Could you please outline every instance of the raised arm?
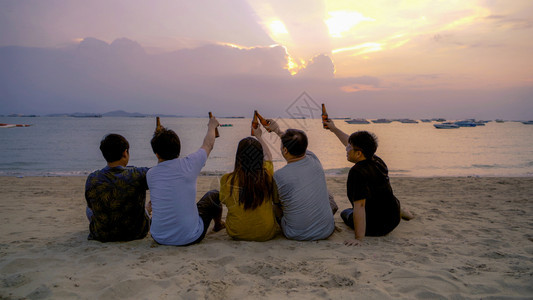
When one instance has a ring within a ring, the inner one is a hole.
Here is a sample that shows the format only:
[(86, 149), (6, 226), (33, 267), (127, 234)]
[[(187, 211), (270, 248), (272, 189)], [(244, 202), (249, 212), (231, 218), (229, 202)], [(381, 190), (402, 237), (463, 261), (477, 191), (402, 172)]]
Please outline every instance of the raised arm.
[(214, 146), (215, 140), (215, 130), (219, 124), (215, 117), (209, 119), (208, 128), (207, 133), (205, 137), (202, 145), (201, 148), (205, 150), (208, 157)]
[(349, 135), (345, 133), (341, 130), (335, 126), (334, 122), (330, 119), (326, 120), (328, 121), (324, 121), (324, 123), (327, 127), (327, 129), (334, 133), (340, 141), (344, 146), (347, 146), (348, 144)]
[(266, 120), (270, 123), (269, 124), (268, 126), (264, 126), (266, 129), (272, 132), (275, 132), (280, 138), (283, 134), (283, 133), (280, 129), (278, 123), (271, 119), (268, 119)]
[(262, 136), (262, 131), (259, 127), (256, 129), (255, 130), (252, 126), (252, 130), (253, 136), (255, 136), (262, 146), (264, 154), (264, 160), (267, 161), (272, 161), (272, 154), (268, 145), (264, 140)]

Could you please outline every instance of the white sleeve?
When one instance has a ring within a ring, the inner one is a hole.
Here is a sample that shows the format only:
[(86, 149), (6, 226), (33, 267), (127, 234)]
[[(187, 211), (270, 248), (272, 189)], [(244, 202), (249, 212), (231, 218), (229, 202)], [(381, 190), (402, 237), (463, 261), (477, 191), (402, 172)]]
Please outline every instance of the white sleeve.
[(186, 157), (185, 158), (185, 162), (186, 168), (192, 172), (192, 173), (199, 174), (202, 168), (204, 167), (207, 160), (207, 154), (205, 150), (206, 149), (201, 148), (195, 152), (190, 154)]

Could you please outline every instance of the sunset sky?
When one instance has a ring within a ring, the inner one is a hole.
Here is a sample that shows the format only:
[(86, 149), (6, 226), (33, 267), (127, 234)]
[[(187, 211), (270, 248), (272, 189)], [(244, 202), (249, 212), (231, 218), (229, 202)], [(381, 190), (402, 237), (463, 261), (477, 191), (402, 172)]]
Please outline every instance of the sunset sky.
[[(406, 106), (432, 105), (431, 92), (462, 98), (461, 102), (471, 99), (470, 110), (486, 101), (495, 107), (485, 116), (496, 117), (497, 109), (506, 107), (506, 100), (512, 104), (507, 116), (518, 118), (533, 118), (533, 1), (527, 0), (444, 1), (390, 0), (363, 1), (291, 0), (180, 1), (172, 0), (143, 1), (137, 0), (47, 0), (37, 1), (15, 0), (0, 0), (0, 47), (15, 46), (59, 48), (77, 44), (85, 38), (91, 37), (110, 43), (119, 38), (125, 37), (139, 43), (150, 55), (214, 44), (245, 50), (283, 47), (286, 60), (283, 67), (295, 78), (299, 76), (322, 81), (336, 80), (334, 96), (347, 99), (361, 95), (362, 99), (380, 99), (395, 95), (404, 100)], [(366, 103), (369, 115), (380, 111)], [(313, 92), (319, 98), (328, 98), (327, 93)], [(279, 96), (294, 99), (298, 94)], [(434, 103), (436, 108), (442, 109), (442, 103)], [(435, 101), (443, 101), (444, 97), (435, 97)], [(499, 98), (486, 99), (489, 94)]]

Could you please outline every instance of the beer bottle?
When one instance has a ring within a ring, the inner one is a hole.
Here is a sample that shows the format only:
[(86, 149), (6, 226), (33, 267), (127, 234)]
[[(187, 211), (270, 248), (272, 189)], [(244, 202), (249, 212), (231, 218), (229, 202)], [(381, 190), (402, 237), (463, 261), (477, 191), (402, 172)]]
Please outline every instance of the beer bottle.
[(155, 131), (156, 133), (162, 130), (163, 128), (160, 122), (160, 117), (156, 117), (156, 127)]
[(327, 120), (328, 122), (328, 115), (326, 111), (325, 104), (322, 104), (322, 119), (323, 127), (324, 129), (328, 129), (328, 127), (325, 123)]
[(265, 126), (269, 126), (270, 124), (270, 122), (265, 119), (256, 111), (255, 110), (255, 114), (259, 119), (260, 123), (266, 128), (268, 132), (271, 132), (271, 130)]
[(258, 129), (259, 125), (259, 122), (257, 116), (257, 112), (258, 111), (254, 110), (254, 114), (253, 118), (252, 123), (251, 135), (253, 135), (254, 129)]
[[(215, 128), (215, 138), (218, 138), (220, 136), (218, 130), (218, 128)], [(207, 113), (209, 114), (209, 117), (210, 119), (214, 117), (213, 116), (211, 112)]]

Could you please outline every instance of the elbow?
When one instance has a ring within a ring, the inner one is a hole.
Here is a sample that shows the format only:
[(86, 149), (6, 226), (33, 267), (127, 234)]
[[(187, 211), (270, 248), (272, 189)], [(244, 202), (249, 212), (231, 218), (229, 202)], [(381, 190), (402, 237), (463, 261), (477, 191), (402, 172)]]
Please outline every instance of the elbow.
[(364, 198), (363, 200), (360, 200), (356, 201), (353, 203), (354, 209), (364, 209), (365, 207), (366, 202)]

